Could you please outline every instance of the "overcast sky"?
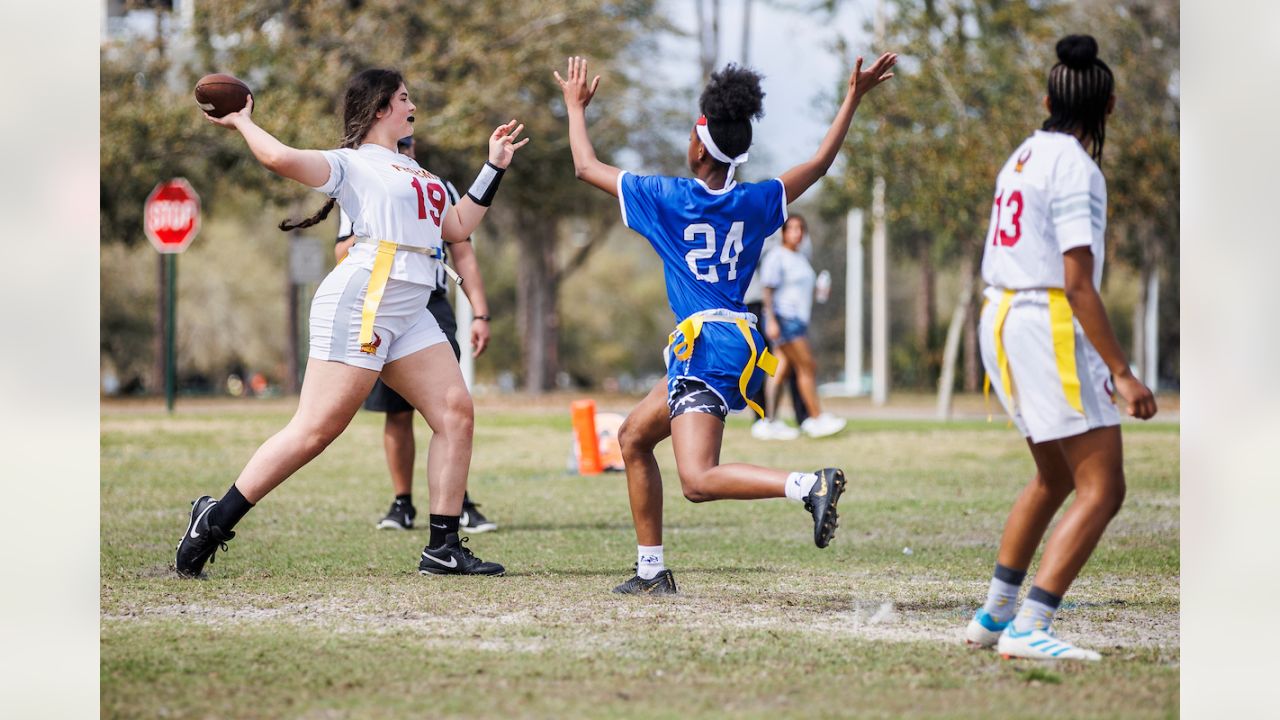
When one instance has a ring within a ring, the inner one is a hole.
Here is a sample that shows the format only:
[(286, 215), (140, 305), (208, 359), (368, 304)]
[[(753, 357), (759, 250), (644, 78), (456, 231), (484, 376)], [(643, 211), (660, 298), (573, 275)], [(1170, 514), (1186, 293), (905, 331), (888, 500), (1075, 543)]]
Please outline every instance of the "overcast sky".
[[(765, 117), (757, 123), (748, 176), (756, 178), (775, 176), (808, 157), (816, 150), (839, 104), (834, 95), (835, 84), (847, 78), (850, 67), (844, 66), (833, 48), (837, 39), (843, 35), (852, 54), (861, 54), (871, 62), (870, 35), (863, 30), (874, 11), (874, 0), (849, 0), (841, 4), (841, 9), (833, 19), (822, 12), (808, 14), (774, 7), (768, 0), (755, 0), (752, 11), (749, 65), (764, 74)], [(690, 122), (696, 119), (696, 97), (701, 88), (698, 54), (696, 8), (694, 0), (665, 0), (663, 9), (676, 25), (691, 33), (692, 37), (663, 40), (663, 77), (675, 87), (694, 88)], [(721, 43), (717, 66), (742, 61), (743, 0), (722, 0), (720, 28)], [(818, 108), (814, 103), (825, 93), (829, 99)]]

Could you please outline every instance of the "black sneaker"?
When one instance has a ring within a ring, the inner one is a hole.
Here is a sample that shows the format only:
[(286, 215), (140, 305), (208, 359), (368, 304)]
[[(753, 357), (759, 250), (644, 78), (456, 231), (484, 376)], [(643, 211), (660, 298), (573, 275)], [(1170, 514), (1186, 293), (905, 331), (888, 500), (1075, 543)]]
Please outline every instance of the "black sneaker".
[(437, 548), (424, 547), (419, 565), (419, 573), (425, 575), (478, 575), (499, 576), (505, 574), (505, 568), (498, 563), (482, 561), (463, 545), (469, 538), (460, 538), (455, 532), (446, 536), (445, 544)]
[(816, 546), (823, 549), (829, 544), (838, 525), (837, 503), (845, 487), (846, 482), (844, 472), (837, 468), (825, 468), (817, 472), (818, 480), (804, 500), (805, 509), (811, 513), (814, 520), (814, 538)]
[(416, 512), (414, 506), (409, 502), (397, 499), (393, 501), (387, 515), (376, 525), (377, 529), (407, 530), (412, 528)]
[(473, 503), (468, 500), (464, 499), (460, 521), (460, 529), (468, 532), (477, 534), (496, 530), (498, 526), (487, 518), (478, 510), (479, 504)]
[(612, 592), (620, 594), (653, 595), (674, 595), (678, 592), (671, 569), (665, 569), (653, 578), (648, 580), (642, 578), (637, 574), (627, 581), (614, 588)]
[(203, 496), (192, 503), (189, 525), (177, 548), (175, 566), (178, 574), (183, 577), (199, 577), (206, 562), (213, 563), (213, 557), (218, 549), (227, 550), (226, 542), (234, 538), (236, 533), (230, 531), (226, 532), (215, 526), (210, 526), (208, 518), (209, 511), (219, 502), (208, 496)]

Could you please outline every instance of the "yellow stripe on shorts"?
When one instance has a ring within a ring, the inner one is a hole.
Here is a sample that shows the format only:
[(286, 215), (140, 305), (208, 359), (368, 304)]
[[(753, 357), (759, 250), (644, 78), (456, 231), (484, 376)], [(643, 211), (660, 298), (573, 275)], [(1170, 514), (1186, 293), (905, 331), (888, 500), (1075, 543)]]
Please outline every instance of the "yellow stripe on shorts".
[[(1008, 364), (1008, 360), (1003, 341), (1003, 329), (1015, 291), (1005, 289), (997, 308), (994, 326), (994, 339), (997, 367), (1000, 374), (1003, 389), (1011, 410), (1016, 406), (1012, 390), (1012, 384)], [(990, 378), (988, 373), (984, 381), (984, 396), (987, 400), (989, 409)], [(988, 422), (992, 421), (989, 410), (988, 415)]]
[(377, 246), (375, 259), (366, 291), (362, 312), (362, 321), (358, 340), (362, 352), (369, 354), (376, 354), (377, 346), (373, 341), (375, 317), (386, 287), (398, 245), (392, 241), (380, 240)]
[(1080, 414), (1085, 415), (1081, 399), (1081, 385), (1076, 364), (1075, 347), (1075, 333), (1072, 310), (1063, 289), (1049, 289), (1048, 293), (1051, 333), (1058, 372), (1068, 404)]

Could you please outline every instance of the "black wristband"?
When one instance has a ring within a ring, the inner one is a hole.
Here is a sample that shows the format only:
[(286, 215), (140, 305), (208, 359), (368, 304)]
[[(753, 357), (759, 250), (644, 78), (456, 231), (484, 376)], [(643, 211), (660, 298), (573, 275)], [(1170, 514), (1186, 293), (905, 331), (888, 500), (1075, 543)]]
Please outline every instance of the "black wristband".
[(477, 204), (486, 207), (491, 205), (505, 170), (487, 161), (481, 170), (466, 195)]
[(473, 320), (481, 320), (487, 322), (491, 320), (491, 317), (488, 313), (483, 315), (477, 315), (473, 316)]

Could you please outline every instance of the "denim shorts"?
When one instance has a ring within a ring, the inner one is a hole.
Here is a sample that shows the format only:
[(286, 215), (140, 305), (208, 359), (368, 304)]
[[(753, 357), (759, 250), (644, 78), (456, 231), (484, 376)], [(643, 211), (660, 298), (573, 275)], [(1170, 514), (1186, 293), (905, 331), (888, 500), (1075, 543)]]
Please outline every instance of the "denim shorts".
[(798, 339), (806, 337), (809, 325), (808, 322), (795, 318), (782, 316), (778, 316), (778, 321), (781, 334), (779, 341), (780, 344), (786, 344)]

